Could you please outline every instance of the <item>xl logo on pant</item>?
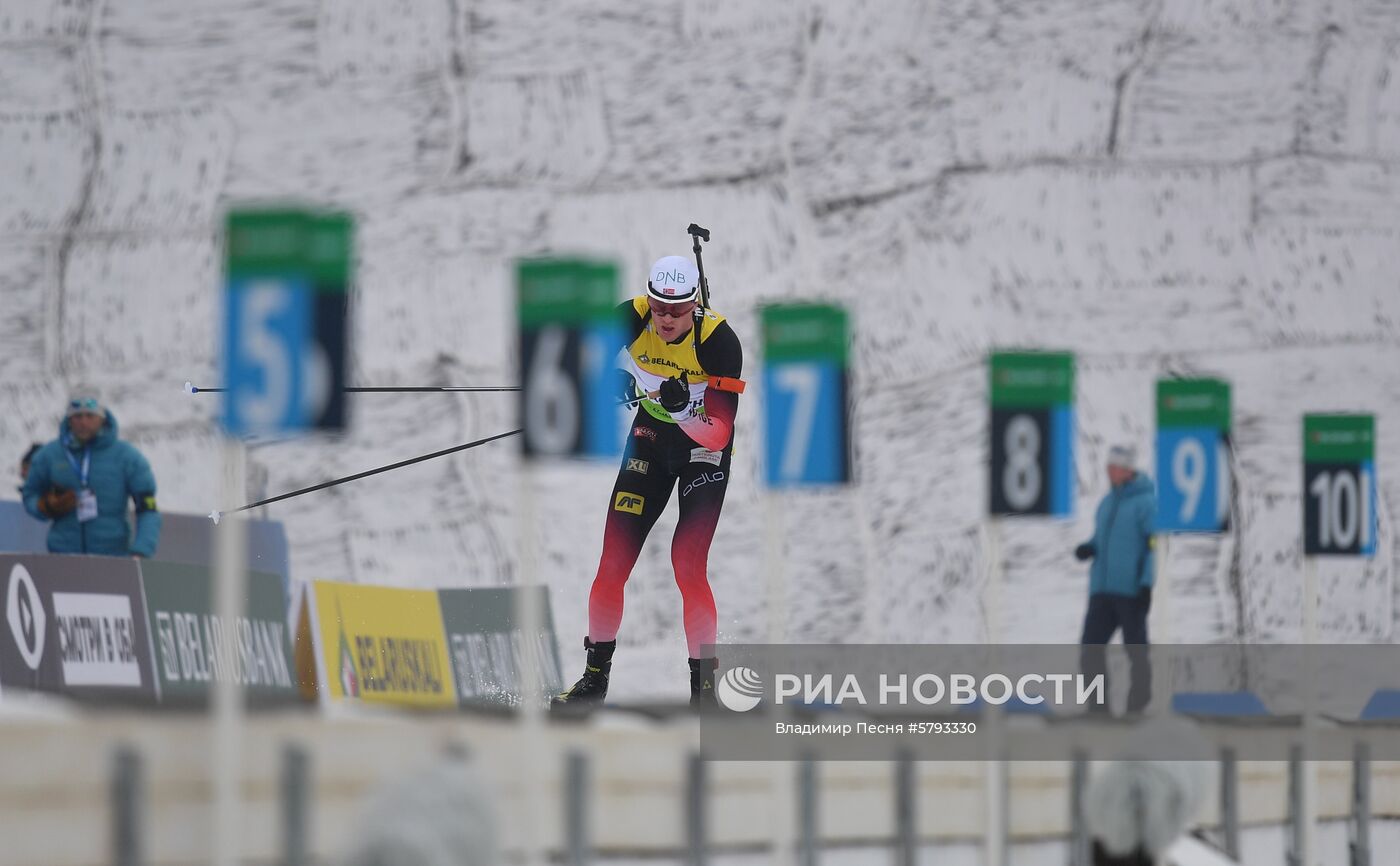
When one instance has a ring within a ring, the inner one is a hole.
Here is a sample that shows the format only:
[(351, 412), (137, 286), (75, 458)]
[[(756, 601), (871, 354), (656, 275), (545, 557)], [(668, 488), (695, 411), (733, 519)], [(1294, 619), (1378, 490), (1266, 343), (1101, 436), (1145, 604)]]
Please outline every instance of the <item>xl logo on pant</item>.
[(636, 515), (641, 515), (643, 510), (644, 502), (644, 497), (638, 495), (625, 492), (619, 492), (615, 499), (614, 510), (630, 513)]

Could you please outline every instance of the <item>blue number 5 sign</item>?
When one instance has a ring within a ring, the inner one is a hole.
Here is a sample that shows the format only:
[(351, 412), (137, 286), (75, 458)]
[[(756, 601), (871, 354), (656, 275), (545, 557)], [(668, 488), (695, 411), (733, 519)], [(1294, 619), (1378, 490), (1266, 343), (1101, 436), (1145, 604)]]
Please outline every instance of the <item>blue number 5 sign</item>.
[(302, 424), (303, 359), (309, 326), (309, 293), (303, 281), (290, 278), (257, 278), (230, 281), (226, 323), (228, 410), (225, 424), (232, 432), (277, 432), (299, 428)]
[(230, 211), (226, 225), (226, 289), (224, 337), (225, 393), (223, 423), (232, 436), (291, 433), (309, 428), (342, 429), (345, 423), (344, 376), (347, 343), (345, 298), (351, 275), (353, 222), (349, 214), (276, 209)]

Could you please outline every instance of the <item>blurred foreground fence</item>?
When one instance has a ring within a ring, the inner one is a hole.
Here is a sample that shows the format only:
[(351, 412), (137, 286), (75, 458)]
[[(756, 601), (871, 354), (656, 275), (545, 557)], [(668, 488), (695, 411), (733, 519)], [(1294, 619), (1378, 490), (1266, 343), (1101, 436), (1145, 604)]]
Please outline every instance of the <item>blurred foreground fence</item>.
[[(1086, 761), (1006, 763), (992, 773), (979, 763), (919, 763), (897, 754), (889, 762), (771, 763), (710, 762), (694, 753), (694, 720), (656, 722), (611, 712), (587, 722), (548, 725), (525, 763), (515, 725), (505, 716), (406, 717), (357, 712), (333, 719), (305, 712), (269, 712), (251, 719), (246, 730), (242, 776), (244, 862), (299, 864), (332, 862), (342, 854), (361, 820), (365, 795), (464, 746), (493, 797), (501, 846), (507, 858), (533, 838), (554, 863), (586, 864), (606, 856), (661, 856), (692, 865), (713, 862), (716, 854), (765, 851), (783, 834), (798, 863), (815, 864), (832, 846), (884, 847), (900, 865), (929, 861), (928, 847), (988, 843), (988, 785), (1004, 784), (1000, 847), (1034, 840), (1067, 840), (1079, 866), (1087, 848), (1077, 809), (1090, 769)], [(157, 866), (206, 862), (210, 821), (209, 729), (202, 717), (117, 713), (72, 715), (66, 709), (0, 717), (0, 830), (6, 866)], [(1226, 753), (1213, 765), (1217, 796), (1209, 797), (1199, 818), (1221, 850), (1238, 852), (1241, 827), (1300, 826), (1295, 768), (1281, 762), (1236, 762)], [(1372, 866), (1371, 818), (1400, 816), (1400, 764), (1375, 764), (1360, 750), (1354, 762), (1318, 762), (1317, 818), (1349, 821), (1348, 850), (1317, 850), (1321, 863)], [(522, 816), (521, 799), (529, 783), (549, 792), (541, 814)]]

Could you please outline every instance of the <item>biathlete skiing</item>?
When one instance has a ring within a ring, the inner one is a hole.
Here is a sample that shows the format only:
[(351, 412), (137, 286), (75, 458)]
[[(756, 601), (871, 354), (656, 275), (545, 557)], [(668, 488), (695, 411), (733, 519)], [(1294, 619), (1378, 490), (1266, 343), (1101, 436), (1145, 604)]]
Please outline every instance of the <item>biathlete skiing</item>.
[(555, 707), (597, 705), (605, 698), (623, 612), (624, 587), (648, 534), (669, 501), (673, 488), (679, 491), (679, 519), (671, 545), (672, 567), (682, 596), (684, 629), (688, 648), (692, 708), (717, 707), (713, 690), (717, 659), (701, 648), (717, 643), (716, 605), (707, 578), (707, 559), (730, 477), (734, 422), (741, 389), (742, 353), (739, 339), (725, 319), (708, 308), (699, 241), (709, 233), (692, 224), (696, 263), (680, 256), (664, 256), (650, 268), (646, 294), (619, 305), (626, 341), (619, 358), (626, 401), (639, 401), (610, 501), (600, 561), (590, 594), (586, 669), (580, 680), (552, 700)]

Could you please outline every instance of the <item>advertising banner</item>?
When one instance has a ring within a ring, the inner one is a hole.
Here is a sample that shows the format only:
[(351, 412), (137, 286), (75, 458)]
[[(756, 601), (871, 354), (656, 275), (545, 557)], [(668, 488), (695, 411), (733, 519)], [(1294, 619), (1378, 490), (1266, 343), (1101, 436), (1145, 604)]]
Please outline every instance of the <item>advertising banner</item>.
[(199, 566), (149, 561), (141, 567), (162, 703), (201, 704), (207, 701), (212, 683), (230, 677), (241, 683), (250, 704), (292, 703), (302, 700), (293, 674), (290, 644), (283, 601), (282, 579), (278, 575), (253, 571), (247, 577), (248, 596), (246, 612), (230, 623), (212, 616), (211, 571)]
[(331, 699), (355, 699), (368, 702), (426, 707), (452, 707), (457, 703), (451, 663), (443, 630), (443, 618), (437, 591), (390, 588), (321, 581), (312, 583), (311, 608), (318, 648), (321, 694)]
[(137, 561), (118, 557), (0, 554), (0, 596), (5, 606), (0, 630), (0, 680), (5, 687), (64, 693), (79, 698), (128, 703), (151, 703), (158, 699)]
[[(498, 703), (513, 704), (519, 701), (519, 673), (524, 635), (513, 623), (518, 590), (513, 588), (441, 589), (439, 595), (444, 627), (450, 649), (458, 696), (461, 704)], [(542, 587), (536, 587), (543, 615), (541, 631), (535, 637), (536, 656), (540, 659), (539, 681), (545, 693), (558, 693), (563, 687), (547, 591)]]

